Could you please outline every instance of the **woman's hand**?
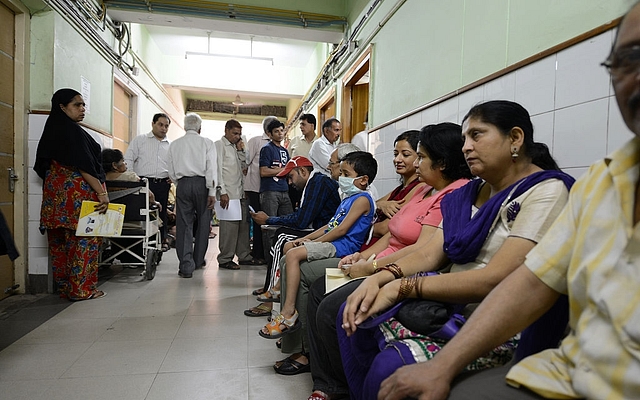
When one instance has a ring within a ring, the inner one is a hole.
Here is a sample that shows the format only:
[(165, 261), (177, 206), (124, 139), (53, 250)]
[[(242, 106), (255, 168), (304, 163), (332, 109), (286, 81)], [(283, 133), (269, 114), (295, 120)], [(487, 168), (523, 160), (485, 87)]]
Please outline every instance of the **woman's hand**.
[(354, 253), (346, 256), (341, 259), (338, 264), (338, 268), (343, 268), (341, 267), (345, 264), (351, 265), (354, 264), (362, 258), (361, 253), (357, 252)]
[(355, 321), (363, 314), (368, 312), (369, 308), (373, 303), (380, 289), (377, 276), (372, 276), (365, 279), (355, 291), (347, 298), (343, 314), (343, 322), (342, 326), (345, 330), (348, 336), (352, 335), (357, 328)]
[(359, 261), (351, 265), (349, 269), (350, 277), (355, 278), (364, 277), (372, 275), (374, 269), (372, 263), (367, 261), (361, 258)]
[(379, 203), (381, 204), (376, 204), (377, 208), (379, 209), (389, 218), (393, 217), (400, 209), (406, 200), (404, 199), (396, 201), (383, 201)]
[(95, 206), (95, 210), (99, 212), (100, 214), (104, 214), (106, 213), (108, 209), (109, 201), (108, 193), (104, 192), (106, 193), (99, 193), (98, 196), (98, 200), (99, 204)]

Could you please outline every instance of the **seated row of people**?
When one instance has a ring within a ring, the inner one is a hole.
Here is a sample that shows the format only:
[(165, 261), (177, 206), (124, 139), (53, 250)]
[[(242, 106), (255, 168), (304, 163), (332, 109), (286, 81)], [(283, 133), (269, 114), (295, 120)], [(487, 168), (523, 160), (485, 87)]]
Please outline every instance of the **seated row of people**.
[[(291, 270), (297, 281), (285, 284), (287, 294), (300, 287), (311, 288), (306, 295), (311, 372), (314, 384), (310, 399), (360, 398), (399, 399), (408, 398), (445, 399), (457, 373), (487, 370), (474, 376), (467, 375), (453, 387), (450, 398), (636, 398), (640, 395), (638, 351), (638, 305), (634, 300), (638, 282), (635, 227), (640, 216), (637, 190), (639, 139), (595, 165), (570, 193), (574, 180), (559, 169), (545, 145), (533, 141), (533, 127), (527, 110), (511, 101), (491, 101), (474, 106), (466, 115), (457, 136), (464, 142), (458, 145), (469, 173), (477, 178), (440, 196), (441, 221), (426, 230), (420, 246), (392, 246), (390, 237), (386, 250), (397, 255), (375, 257), (374, 249), (332, 260), (349, 276), (366, 276), (327, 294), (323, 279), (318, 279), (319, 261), (300, 262), (306, 252), (299, 251), (300, 246), (289, 245), (284, 259), (286, 275)], [(640, 58), (635, 57), (640, 33), (634, 28), (640, 21), (640, 5), (636, 4), (622, 21), (610, 57), (604, 64), (611, 74), (616, 96), (626, 125), (638, 136), (639, 92), (636, 80)], [(520, 342), (528, 347), (530, 326), (538, 325), (560, 303), (560, 318), (545, 327), (553, 335), (544, 345), (554, 349), (532, 348), (531, 354), (512, 368), (493, 368), (508, 364)], [(423, 331), (419, 306), (428, 302), (444, 307), (453, 304), (464, 325), (451, 330)], [(427, 143), (443, 124), (422, 128), (418, 165), (428, 160), (431, 172), (453, 166), (442, 165)], [(266, 337), (275, 323), (283, 334), (299, 329), (284, 315), (260, 332)], [(282, 307), (285, 314), (302, 307), (300, 289), (295, 302)], [(570, 307), (563, 310), (561, 293), (569, 294)], [(422, 236), (413, 234), (414, 243), (419, 244)], [(447, 188), (438, 183), (435, 178), (431, 187)], [(348, 164), (340, 165), (350, 176)], [(561, 339), (568, 322), (568, 335)], [(394, 215), (389, 224), (394, 231)], [(404, 213), (397, 213), (399, 224)]]
[[(371, 175), (377, 173), (357, 169), (355, 161), (369, 153), (353, 153), (340, 162), (342, 191), (363, 201), (337, 213), (345, 218), (330, 230), (325, 227), (285, 245), (282, 310), (259, 332), (262, 337), (275, 338), (291, 333), (308, 324), (310, 362), (314, 386), (311, 398), (318, 399), (345, 396), (366, 399), (375, 397), (382, 381), (402, 365), (429, 360), (447, 341), (409, 330), (391, 315), (376, 326), (357, 333), (357, 327), (371, 316), (384, 311), (408, 295), (447, 303), (466, 304), (461, 313), (467, 318), (480, 301), (521, 263), (527, 253), (540, 239), (565, 205), (573, 179), (560, 171), (544, 144), (533, 142), (533, 128), (527, 111), (515, 102), (493, 101), (475, 106), (464, 118), (463, 127), (450, 123), (426, 126), (420, 131), (414, 167), (422, 184), (411, 198), (395, 210), (388, 223), (389, 232), (368, 249), (359, 250), (365, 240), (362, 229), (351, 229), (356, 221), (372, 223), (373, 203), (365, 191)], [(503, 365), (510, 360), (519, 341), (516, 335), (470, 365), (469, 370), (482, 369)], [(325, 279), (317, 279), (328, 265), (317, 260), (335, 256), (333, 262), (352, 278), (369, 276), (363, 280), (355, 280), (326, 295)], [(351, 244), (343, 248), (322, 242), (338, 242), (338, 238)], [(439, 270), (437, 275), (421, 277), (416, 273)], [(300, 310), (305, 305), (308, 310), (305, 321), (300, 321)], [(310, 289), (310, 293), (298, 290), (303, 285)], [(341, 326), (336, 324), (336, 318), (343, 321)]]

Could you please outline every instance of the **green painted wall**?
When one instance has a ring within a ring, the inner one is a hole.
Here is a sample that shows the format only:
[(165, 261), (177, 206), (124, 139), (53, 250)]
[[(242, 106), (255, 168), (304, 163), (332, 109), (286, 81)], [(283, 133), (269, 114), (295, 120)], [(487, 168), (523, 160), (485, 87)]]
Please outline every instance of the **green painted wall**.
[(30, 93), (29, 97), (31, 109), (44, 110), (50, 110), (51, 98), (54, 91), (53, 87), (54, 31), (55, 12), (51, 11), (36, 14), (32, 16), (30, 27), (31, 31), (30, 40)]
[(70, 87), (80, 91), (81, 87), (81, 76), (91, 83), (90, 112), (85, 118), (84, 123), (111, 133), (112, 115), (113, 79), (113, 67), (72, 27), (61, 17), (61, 16), (56, 13), (54, 53), (54, 89), (65, 87)]
[[(375, 126), (510, 65), (572, 38), (621, 16), (632, 4), (633, 0), (565, 0), (560, 2), (552, 0), (453, 0), (445, 1), (407, 0), (373, 39), (374, 48), (372, 57), (370, 122)], [(394, 5), (394, 1), (384, 1), (361, 31), (358, 39), (366, 38)], [(358, 0), (352, 0), (351, 4), (359, 4)]]

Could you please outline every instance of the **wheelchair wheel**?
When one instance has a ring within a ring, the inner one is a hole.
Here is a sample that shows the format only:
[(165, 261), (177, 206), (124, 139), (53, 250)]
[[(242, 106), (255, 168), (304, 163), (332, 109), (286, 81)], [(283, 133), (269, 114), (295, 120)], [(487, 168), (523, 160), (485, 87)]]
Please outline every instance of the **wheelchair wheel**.
[(147, 280), (153, 280), (155, 276), (156, 272), (157, 262), (157, 250), (149, 250), (147, 253), (145, 268), (145, 276)]

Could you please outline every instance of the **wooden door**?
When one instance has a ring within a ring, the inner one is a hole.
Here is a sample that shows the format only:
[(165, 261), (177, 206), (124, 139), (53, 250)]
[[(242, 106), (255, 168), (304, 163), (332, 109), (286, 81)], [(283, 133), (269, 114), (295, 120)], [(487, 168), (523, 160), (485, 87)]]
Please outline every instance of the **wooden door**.
[[(10, 174), (13, 170), (14, 164), (14, 90), (15, 22), (15, 14), (0, 2), (0, 210), (4, 216), (13, 235), (14, 233), (14, 195), (9, 186), (14, 183), (10, 178)], [(11, 293), (10, 289), (14, 284), (14, 268), (13, 263), (7, 255), (1, 255), (0, 260), (0, 299), (7, 297)]]
[(132, 123), (131, 95), (118, 83), (114, 81), (114, 95), (113, 118), (113, 148), (119, 149), (124, 153), (126, 150), (131, 139)]

